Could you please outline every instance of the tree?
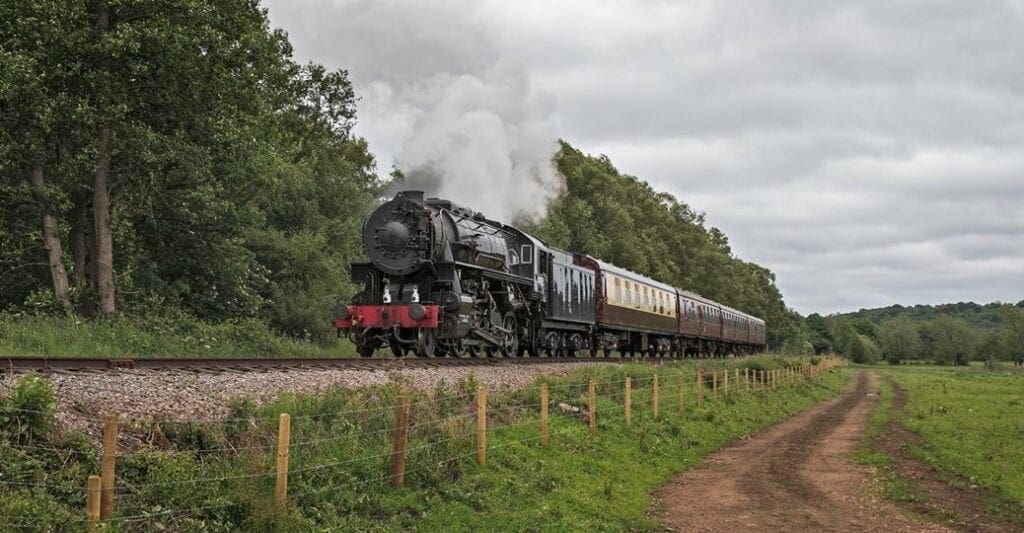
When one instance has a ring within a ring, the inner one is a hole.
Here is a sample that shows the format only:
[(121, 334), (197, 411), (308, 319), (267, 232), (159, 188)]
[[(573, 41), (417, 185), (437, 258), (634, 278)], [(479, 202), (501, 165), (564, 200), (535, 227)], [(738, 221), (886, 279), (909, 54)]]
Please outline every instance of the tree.
[(804, 322), (809, 334), (810, 340), (816, 354), (821, 354), (833, 351), (833, 340), (826, 319), (817, 313), (812, 313), (806, 317)]
[(879, 343), (883, 357), (892, 364), (898, 364), (902, 361), (916, 358), (920, 352), (921, 343), (919, 334), (916, 325), (908, 319), (898, 319), (886, 322), (878, 328)]
[(964, 322), (948, 316), (941, 316), (926, 323), (921, 327), (922, 355), (931, 358), (938, 364), (961, 365), (968, 364), (970, 357), (975, 351), (976, 335)]
[(861, 364), (871, 364), (879, 361), (879, 349), (872, 339), (865, 335), (859, 333), (855, 333), (850, 339), (847, 353), (853, 362)]
[[(86, 40), (84, 9), (76, 1), (34, 0), (6, 3), (0, 7), (0, 124), (3, 157), (10, 165), (0, 169), (11, 193), (10, 199), (17, 203), (20, 188), (26, 188), (38, 209), (36, 217), (42, 247), (38, 253), (46, 255), (51, 288), (55, 299), (65, 314), (71, 310), (68, 279), (60, 237), (61, 227), (59, 212), (63, 198), (61, 187), (67, 180), (56, 179), (57, 187), (47, 183), (47, 174), (60, 176), (72, 168), (63, 159), (63, 149), (76, 143), (79, 116), (76, 111), (82, 104), (78, 90), (81, 66), (76, 54), (84, 47)], [(36, 263), (24, 257), (9, 256), (5, 259), (23, 263), (12, 266), (22, 275)], [(23, 247), (24, 251), (35, 252), (32, 247)]]
[(1015, 306), (1006, 306), (1001, 309), (1001, 314), (1003, 318), (1003, 322), (999, 332), (999, 339), (1002, 349), (1008, 358), (1014, 361), (1015, 365), (1024, 365), (1024, 308), (1019, 305)]
[(852, 318), (851, 325), (858, 334), (866, 336), (872, 339), (877, 339), (878, 335), (877, 328), (874, 322), (867, 318), (862, 317)]

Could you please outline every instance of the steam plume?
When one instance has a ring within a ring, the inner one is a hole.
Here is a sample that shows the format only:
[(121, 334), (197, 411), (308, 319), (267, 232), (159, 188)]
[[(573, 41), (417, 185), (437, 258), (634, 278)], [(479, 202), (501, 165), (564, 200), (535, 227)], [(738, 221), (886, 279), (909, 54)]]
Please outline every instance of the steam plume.
[(551, 103), (530, 91), (528, 80), (519, 73), (498, 67), (490, 70), (482, 77), (470, 75), (439, 75), (421, 93), (428, 105), (416, 122), (396, 161), (397, 166), (408, 176), (400, 186), (421, 189), (483, 212), (490, 217), (510, 222), (514, 217), (543, 215), (548, 203), (558, 192), (560, 181), (551, 162), (558, 148), (550, 121)]
[[(500, 60), (475, 1), (452, 0), (438, 4), (396, 0), (318, 2), (313, 3), (270, 1), (271, 19), (287, 28), (297, 51), (311, 59), (348, 70), (361, 99), (358, 132), (366, 137), (385, 169), (390, 159), (406, 178), (393, 188), (422, 189), (429, 195), (444, 197), (500, 220), (542, 216), (562, 183), (551, 161), (558, 149), (552, 117), (555, 102), (535, 89), (524, 70)], [(334, 31), (321, 31), (324, 20), (330, 20)]]

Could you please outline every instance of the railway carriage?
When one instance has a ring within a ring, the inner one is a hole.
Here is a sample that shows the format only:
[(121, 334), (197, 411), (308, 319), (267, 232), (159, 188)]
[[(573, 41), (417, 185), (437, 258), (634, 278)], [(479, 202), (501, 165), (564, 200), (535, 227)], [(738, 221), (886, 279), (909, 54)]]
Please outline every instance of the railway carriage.
[(670, 353), (673, 349), (673, 341), (677, 333), (678, 304), (676, 291), (674, 287), (585, 255), (577, 255), (576, 260), (582, 266), (592, 269), (596, 274), (597, 285), (596, 316), (598, 327), (595, 338), (595, 347), (601, 349), (606, 355), (615, 350), (632, 355), (636, 353), (645, 354)]

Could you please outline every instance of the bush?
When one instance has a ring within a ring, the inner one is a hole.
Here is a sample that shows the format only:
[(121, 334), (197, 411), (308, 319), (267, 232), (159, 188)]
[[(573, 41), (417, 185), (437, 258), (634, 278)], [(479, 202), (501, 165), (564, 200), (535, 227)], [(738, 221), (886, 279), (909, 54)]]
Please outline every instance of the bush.
[(56, 402), (50, 381), (34, 376), (26, 376), (19, 380), (10, 397), (0, 400), (0, 438), (13, 443), (29, 443), (45, 439), (54, 428)]
[(848, 350), (850, 358), (856, 363), (863, 364), (872, 364), (879, 360), (880, 351), (873, 341), (867, 336), (861, 334), (857, 334), (852, 337)]

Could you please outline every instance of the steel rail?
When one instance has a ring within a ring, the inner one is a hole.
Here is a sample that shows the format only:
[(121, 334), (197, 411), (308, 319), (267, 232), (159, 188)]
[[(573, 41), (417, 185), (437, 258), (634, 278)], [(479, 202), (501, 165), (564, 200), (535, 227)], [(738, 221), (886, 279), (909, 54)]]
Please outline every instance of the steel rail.
[(426, 358), (414, 357), (396, 358), (392, 357), (372, 358), (277, 358), (262, 357), (226, 358), (189, 358), (185, 357), (165, 358), (100, 358), (0, 356), (0, 371), (13, 371), (68, 372), (91, 371), (95, 372), (140, 369), (144, 370), (229, 371), (268, 371), (341, 368), (359, 370), (387, 370), (409, 368), (422, 368), (471, 366), (534, 365), (561, 363), (616, 363), (637, 362), (660, 363), (672, 358), (571, 357), (475, 358)]

